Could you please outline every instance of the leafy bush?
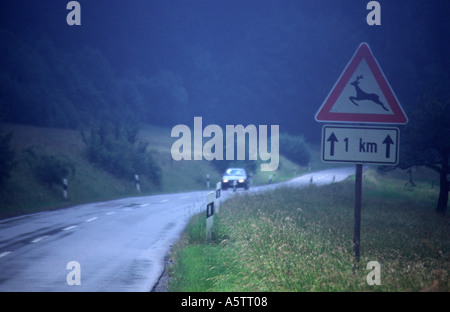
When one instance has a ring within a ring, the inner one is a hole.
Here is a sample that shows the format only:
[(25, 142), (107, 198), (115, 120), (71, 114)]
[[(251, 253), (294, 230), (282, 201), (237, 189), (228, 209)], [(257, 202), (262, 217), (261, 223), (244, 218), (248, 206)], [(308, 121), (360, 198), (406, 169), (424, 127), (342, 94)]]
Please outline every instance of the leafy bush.
[(308, 145), (305, 141), (303, 136), (293, 136), (286, 134), (280, 134), (279, 139), (280, 153), (290, 160), (300, 165), (307, 165), (310, 161), (310, 150)]
[(148, 176), (156, 185), (160, 185), (161, 175), (161, 170), (147, 151), (147, 144), (138, 141), (137, 136), (138, 128), (135, 126), (118, 124), (114, 125), (102, 123), (97, 127), (91, 129), (89, 135), (82, 131), (83, 140), (86, 145), (86, 155), (89, 161), (95, 165), (120, 178), (128, 178), (132, 177), (136, 174)]
[(0, 170), (0, 186), (4, 181), (4, 180), (10, 177), (10, 173), (16, 164), (15, 159), (15, 154), (11, 147), (10, 143), (12, 135), (11, 133), (6, 135), (0, 135), (0, 165), (1, 163)]
[(39, 182), (40, 182), (50, 187), (54, 185), (61, 185), (63, 180), (73, 178), (75, 172), (75, 168), (74, 164), (70, 160), (65, 157), (58, 155), (57, 156), (44, 154), (36, 148), (29, 148), (24, 151), (26, 161)]

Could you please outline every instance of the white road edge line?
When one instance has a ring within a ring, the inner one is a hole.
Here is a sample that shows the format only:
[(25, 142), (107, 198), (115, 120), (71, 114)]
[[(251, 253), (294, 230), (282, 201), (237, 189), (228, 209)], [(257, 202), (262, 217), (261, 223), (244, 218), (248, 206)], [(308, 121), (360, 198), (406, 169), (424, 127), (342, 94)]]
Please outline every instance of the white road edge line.
[(67, 227), (61, 230), (65, 231), (70, 230), (77, 227), (76, 225), (72, 225), (72, 226)]
[(4, 252), (0, 254), (0, 258), (1, 258), (11, 253), (11, 251), (7, 251), (5, 252)]
[(87, 222), (91, 222), (97, 219), (99, 217), (95, 217), (91, 218), (85, 221)]
[(164, 199), (164, 200), (159, 201), (159, 203), (164, 203), (170, 201), (168, 199)]
[(107, 212), (106, 215), (111, 215), (116, 213), (113, 211), (111, 212)]
[(30, 242), (32, 243), (36, 243), (50, 236), (46, 235), (44, 236), (42, 236), (35, 239)]

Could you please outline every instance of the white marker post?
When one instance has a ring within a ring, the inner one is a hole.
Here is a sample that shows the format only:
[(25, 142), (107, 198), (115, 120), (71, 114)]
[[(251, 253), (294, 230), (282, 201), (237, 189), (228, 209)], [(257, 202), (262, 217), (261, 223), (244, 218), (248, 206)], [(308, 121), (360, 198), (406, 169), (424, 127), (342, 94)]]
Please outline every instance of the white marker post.
[(141, 192), (140, 185), (139, 177), (136, 173), (135, 175), (135, 180), (137, 192), (139, 193)]
[(212, 231), (214, 212), (214, 204), (215, 192), (211, 192), (207, 194), (206, 207), (206, 237), (208, 241), (211, 240), (212, 236)]
[(215, 206), (216, 212), (219, 212), (220, 206), (221, 187), (221, 182), (218, 182), (216, 185), (215, 202)]
[(68, 199), (68, 181), (65, 177), (63, 180), (63, 193), (64, 199)]

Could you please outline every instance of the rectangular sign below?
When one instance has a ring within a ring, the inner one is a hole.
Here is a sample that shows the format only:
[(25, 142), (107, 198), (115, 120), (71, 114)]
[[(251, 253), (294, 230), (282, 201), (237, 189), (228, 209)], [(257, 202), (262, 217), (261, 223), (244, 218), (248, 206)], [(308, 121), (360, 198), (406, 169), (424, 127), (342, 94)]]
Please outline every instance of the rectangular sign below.
[(399, 147), (399, 128), (373, 127), (339, 126), (325, 125), (322, 130), (322, 146), (321, 153), (323, 162), (365, 163), (369, 164), (390, 165), (394, 165), (398, 163)]

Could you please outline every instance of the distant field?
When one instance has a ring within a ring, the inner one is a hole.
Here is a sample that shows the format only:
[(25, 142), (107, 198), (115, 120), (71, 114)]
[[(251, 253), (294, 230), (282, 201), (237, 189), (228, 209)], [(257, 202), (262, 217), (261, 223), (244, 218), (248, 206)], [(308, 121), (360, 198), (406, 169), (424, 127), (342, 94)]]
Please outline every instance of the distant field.
[[(0, 190), (0, 218), (13, 216), (45, 210), (56, 209), (83, 203), (124, 197), (195, 190), (206, 188), (206, 174), (210, 175), (211, 188), (220, 180), (221, 173), (208, 161), (174, 161), (171, 156), (170, 150), (175, 139), (170, 136), (171, 129), (144, 125), (139, 133), (139, 139), (149, 143), (148, 150), (162, 170), (162, 178), (160, 188), (156, 186), (144, 176), (140, 176), (141, 188), (141, 195), (136, 191), (134, 176), (127, 179), (120, 179), (96, 167), (89, 163), (83, 153), (85, 147), (80, 132), (76, 130), (49, 128), (9, 124), (2, 126), (2, 133), (13, 132), (12, 145), (17, 154), (18, 165), (13, 171), (11, 177)], [(39, 183), (30, 171), (26, 164), (23, 151), (28, 148), (36, 148), (43, 154), (62, 157), (74, 164), (75, 174), (68, 180), (68, 200), (63, 199), (63, 185), (49, 187)], [(308, 170), (293, 163), (281, 156), (280, 165), (278, 172), (260, 172), (255, 175), (253, 181), (254, 185), (268, 183), (271, 174), (273, 182), (285, 180)], [(312, 164), (313, 168), (322, 165), (315, 156)]]
[[(435, 214), (438, 191), (433, 182), (435, 175), (426, 169), (413, 173), (417, 186), (412, 188), (405, 184), (409, 176), (404, 171), (395, 171), (382, 175), (371, 169), (364, 173), (361, 234), (361, 257), (359, 270), (354, 275), (353, 268), (354, 263), (352, 246), (353, 224), (354, 179), (350, 178), (343, 182), (321, 187), (312, 186), (302, 189), (282, 189), (255, 195), (239, 195), (221, 205), (220, 213), (214, 216), (213, 241), (205, 241), (205, 216), (201, 214), (191, 219), (182, 238), (174, 248), (172, 255), (174, 265), (168, 268), (171, 278), (169, 286), (170, 291), (285, 291), (289, 292), (308, 291), (450, 291), (450, 216), (443, 218)], [(380, 265), (381, 285), (367, 285), (366, 278), (370, 271), (365, 266), (371, 261), (377, 261)]]

